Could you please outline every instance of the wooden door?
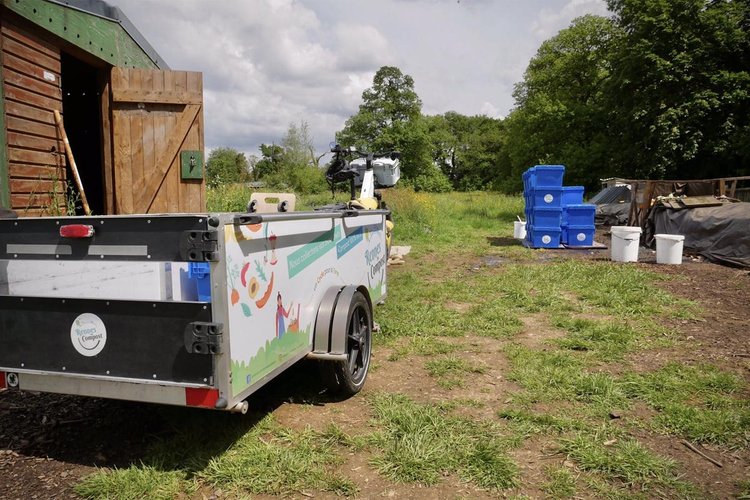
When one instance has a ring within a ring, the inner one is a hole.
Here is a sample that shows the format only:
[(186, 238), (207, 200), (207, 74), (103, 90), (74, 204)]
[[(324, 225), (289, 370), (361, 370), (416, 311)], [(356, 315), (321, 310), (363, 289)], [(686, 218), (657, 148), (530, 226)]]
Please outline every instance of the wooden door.
[[(205, 211), (205, 190), (203, 170), (204, 139), (203, 135), (202, 74), (197, 72), (168, 71), (113, 67), (111, 74), (111, 97), (114, 207), (117, 214), (199, 212)], [(181, 163), (182, 152), (196, 152), (193, 165), (200, 170), (197, 178), (185, 178)]]

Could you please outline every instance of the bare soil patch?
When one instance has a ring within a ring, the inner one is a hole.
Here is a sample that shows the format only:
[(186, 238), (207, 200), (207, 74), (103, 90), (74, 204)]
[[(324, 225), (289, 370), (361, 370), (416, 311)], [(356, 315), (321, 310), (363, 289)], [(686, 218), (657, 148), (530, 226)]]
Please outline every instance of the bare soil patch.
[(546, 314), (539, 313), (522, 316), (521, 320), (524, 324), (524, 330), (514, 339), (519, 343), (531, 348), (544, 348), (547, 342), (551, 340), (564, 337), (566, 333), (560, 329), (552, 327), (549, 323), (549, 319)]

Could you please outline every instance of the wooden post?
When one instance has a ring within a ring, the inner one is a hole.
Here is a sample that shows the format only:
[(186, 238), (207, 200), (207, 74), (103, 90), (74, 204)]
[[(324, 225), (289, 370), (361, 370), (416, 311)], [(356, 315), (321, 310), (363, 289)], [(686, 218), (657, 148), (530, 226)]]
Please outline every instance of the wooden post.
[(58, 110), (53, 110), (56, 124), (61, 134), (63, 141), (68, 161), (81, 197), (82, 204), (86, 215), (91, 215), (91, 211), (87, 201), (81, 179), (70, 147), (68, 138), (63, 125), (62, 118)]

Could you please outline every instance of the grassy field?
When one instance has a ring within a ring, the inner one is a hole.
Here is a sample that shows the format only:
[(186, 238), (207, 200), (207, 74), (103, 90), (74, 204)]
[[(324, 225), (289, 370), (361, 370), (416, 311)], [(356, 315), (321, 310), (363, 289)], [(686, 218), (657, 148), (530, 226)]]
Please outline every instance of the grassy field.
[[(685, 441), (721, 453), (745, 453), (750, 441), (750, 407), (746, 376), (712, 364), (687, 362), (679, 355), (685, 348), (674, 324), (701, 319), (701, 306), (665, 292), (665, 276), (643, 266), (616, 265), (600, 259), (524, 249), (511, 239), (513, 222), (523, 211), (523, 199), (485, 193), (424, 194), (392, 189), (384, 197), (394, 211), (396, 244), (413, 246), (406, 265), (389, 269), (389, 301), (375, 312), (382, 329), (376, 337), (371, 377), (365, 390), (350, 401), (334, 402), (314, 390), (298, 397), (293, 390), (285, 397), (304, 401), (275, 410), (257, 410), (244, 417), (176, 409), (157, 409), (173, 421), (174, 433), (156, 437), (140, 462), (121, 469), (102, 469), (81, 481), (76, 492), (87, 498), (154, 498), (274, 495), (311, 496), (378, 496), (384, 491), (411, 497), (511, 497), (699, 498), (724, 495), (707, 490), (678, 452), (664, 453), (665, 443)], [(750, 498), (750, 482), (739, 473), (727, 491), (739, 498)], [(300, 200), (302, 207), (329, 202), (331, 196)], [(245, 198), (219, 203), (213, 194), (216, 208), (232, 209)]]

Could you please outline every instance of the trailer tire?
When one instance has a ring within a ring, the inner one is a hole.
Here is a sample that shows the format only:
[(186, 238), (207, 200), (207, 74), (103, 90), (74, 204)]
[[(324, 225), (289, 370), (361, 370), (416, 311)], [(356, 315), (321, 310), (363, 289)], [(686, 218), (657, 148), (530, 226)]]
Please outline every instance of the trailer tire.
[[(324, 362), (322, 367), (324, 380), (329, 391), (347, 397), (358, 393), (364, 385), (369, 369), (372, 338), (372, 313), (369, 303), (362, 293), (357, 290), (353, 295), (348, 305), (346, 341), (346, 347), (347, 361)], [(344, 304), (338, 303), (336, 307), (347, 306)]]

